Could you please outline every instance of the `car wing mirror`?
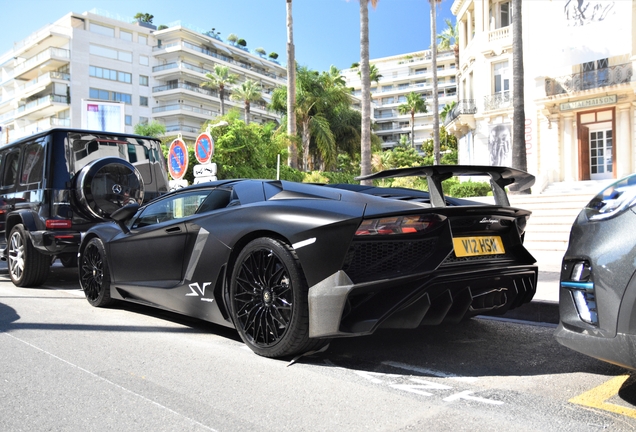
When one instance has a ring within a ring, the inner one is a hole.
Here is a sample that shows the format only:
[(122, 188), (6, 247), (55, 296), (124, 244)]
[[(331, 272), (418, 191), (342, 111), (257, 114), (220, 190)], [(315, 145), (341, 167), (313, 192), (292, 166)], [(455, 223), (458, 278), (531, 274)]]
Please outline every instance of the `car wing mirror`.
[(128, 233), (129, 230), (126, 224), (137, 212), (140, 207), (138, 203), (134, 202), (121, 207), (110, 215), (110, 218), (117, 223), (124, 233)]

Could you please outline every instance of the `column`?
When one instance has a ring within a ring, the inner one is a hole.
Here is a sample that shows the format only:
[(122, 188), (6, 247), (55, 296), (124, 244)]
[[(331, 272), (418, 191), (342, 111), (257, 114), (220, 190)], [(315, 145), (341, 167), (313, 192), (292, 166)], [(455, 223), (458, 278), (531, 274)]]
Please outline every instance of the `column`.
[(472, 21), (473, 23), (472, 17), (472, 13), (469, 9), (466, 14), (467, 18), (467, 39), (469, 42), (472, 41), (473, 37), (473, 26)]
[(630, 119), (631, 105), (626, 105), (617, 107), (618, 114), (617, 115), (616, 127), (617, 129), (613, 144), (616, 148), (616, 160), (615, 162), (616, 178), (619, 179), (632, 173), (632, 148), (634, 144), (632, 136), (630, 132)]
[(573, 129), (573, 115), (564, 116), (563, 137), (562, 143), (563, 149), (563, 181), (575, 181), (578, 177), (578, 153), (575, 142), (575, 135)]

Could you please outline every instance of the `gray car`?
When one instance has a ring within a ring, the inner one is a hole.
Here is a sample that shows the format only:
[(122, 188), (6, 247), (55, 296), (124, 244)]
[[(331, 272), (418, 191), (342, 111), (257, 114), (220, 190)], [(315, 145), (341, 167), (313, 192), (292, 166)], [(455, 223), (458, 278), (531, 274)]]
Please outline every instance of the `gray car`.
[(595, 358), (631, 369), (636, 369), (636, 173), (612, 184), (595, 196), (580, 213), (572, 228), (568, 248), (563, 260), (560, 287), (560, 323), (555, 335), (560, 344)]

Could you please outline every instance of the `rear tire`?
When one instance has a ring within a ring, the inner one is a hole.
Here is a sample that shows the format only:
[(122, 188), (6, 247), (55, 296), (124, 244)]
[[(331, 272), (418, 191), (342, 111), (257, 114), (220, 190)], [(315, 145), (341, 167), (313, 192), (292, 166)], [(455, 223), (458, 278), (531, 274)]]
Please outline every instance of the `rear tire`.
[(111, 305), (115, 301), (111, 298), (110, 291), (110, 277), (109, 268), (103, 243), (99, 238), (95, 237), (90, 240), (80, 253), (79, 262), (79, 277), (80, 285), (85, 294), (87, 300), (93, 307), (105, 307)]
[(234, 267), (230, 287), (230, 293), (232, 317), (240, 336), (246, 345), (257, 354), (267, 357), (279, 357), (307, 352), (325, 344), (322, 340), (309, 338), (308, 289), (300, 264), (293, 250), (286, 244), (271, 238), (259, 238), (249, 243), (239, 254)]
[(11, 230), (8, 243), (8, 268), (10, 277), (15, 286), (22, 287), (36, 287), (41, 285), (47, 279), (51, 260), (50, 256), (40, 253), (32, 244), (30, 238), (22, 224), (17, 224)]

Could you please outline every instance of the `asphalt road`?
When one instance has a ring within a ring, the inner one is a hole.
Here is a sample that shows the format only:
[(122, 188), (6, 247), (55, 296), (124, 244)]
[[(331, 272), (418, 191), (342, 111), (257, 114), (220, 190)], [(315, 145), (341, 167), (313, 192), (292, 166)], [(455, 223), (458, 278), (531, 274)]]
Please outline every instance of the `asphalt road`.
[(315, 431), (379, 431), (414, 430), (439, 431), (591, 431), (636, 429), (636, 382), (622, 369), (588, 358), (558, 345), (552, 335), (554, 327), (488, 319), (473, 319), (462, 324), (422, 328), (412, 331), (381, 331), (369, 337), (334, 340), (325, 352), (295, 361), (260, 358), (244, 346), (233, 330), (140, 306), (122, 305), (107, 309), (92, 308), (76, 285), (74, 271), (57, 267), (46, 285), (37, 289), (16, 288), (0, 269), (0, 431), (211, 431)]

